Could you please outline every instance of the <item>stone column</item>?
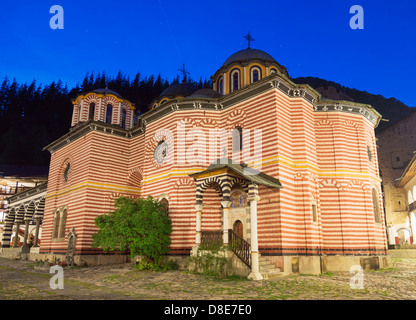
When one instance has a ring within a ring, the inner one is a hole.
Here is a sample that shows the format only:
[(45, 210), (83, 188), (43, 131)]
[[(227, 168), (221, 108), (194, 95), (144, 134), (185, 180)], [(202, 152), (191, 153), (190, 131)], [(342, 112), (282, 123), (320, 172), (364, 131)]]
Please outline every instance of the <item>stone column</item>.
[(16, 229), (14, 243), (13, 247), (17, 247), (18, 245), (19, 231), (20, 227), (20, 223), (16, 223)]
[(257, 186), (250, 186), (250, 190), (248, 199), (250, 202), (251, 229), (251, 260), (252, 268), (251, 272), (248, 277), (249, 279), (256, 280), (262, 280), (263, 278), (259, 271), (259, 257), (258, 246), (257, 223), (257, 203), (260, 199), (257, 193)]
[(38, 244), (39, 231), (40, 227), (40, 223), (41, 219), (40, 218), (36, 218), (36, 227), (35, 232), (34, 243), (33, 247), (38, 247), (37, 242)]
[(24, 247), (27, 243), (27, 240), (29, 232), (28, 233), (29, 229), (28, 231), (29, 227), (29, 222), (31, 221), (27, 220), (25, 222), (25, 229), (24, 238), (23, 245)]
[(229, 236), (228, 232), (229, 228), (229, 208), (231, 204), (231, 202), (229, 201), (221, 201), (221, 204), (223, 208), (223, 244), (228, 244)]
[(196, 245), (200, 245), (201, 243), (201, 225), (202, 213), (203, 205), (201, 204), (197, 204), (195, 205), (196, 213), (196, 242), (195, 240)]

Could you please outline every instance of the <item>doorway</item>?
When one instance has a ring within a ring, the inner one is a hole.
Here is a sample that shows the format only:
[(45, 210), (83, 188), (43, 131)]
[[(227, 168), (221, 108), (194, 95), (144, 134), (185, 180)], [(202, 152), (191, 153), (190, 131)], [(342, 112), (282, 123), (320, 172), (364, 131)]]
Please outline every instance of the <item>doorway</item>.
[(241, 221), (240, 220), (236, 220), (238, 221), (235, 221), (233, 225), (233, 229), (234, 233), (238, 235), (239, 237), (243, 238), (243, 225)]

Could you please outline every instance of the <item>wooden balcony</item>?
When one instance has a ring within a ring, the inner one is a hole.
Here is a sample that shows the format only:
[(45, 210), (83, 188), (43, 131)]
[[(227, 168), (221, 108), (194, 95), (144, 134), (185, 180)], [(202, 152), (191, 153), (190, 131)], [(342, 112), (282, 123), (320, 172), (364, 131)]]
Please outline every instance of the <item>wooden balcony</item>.
[(33, 187), (0, 187), (0, 196), (2, 196), (13, 195), (27, 190)]

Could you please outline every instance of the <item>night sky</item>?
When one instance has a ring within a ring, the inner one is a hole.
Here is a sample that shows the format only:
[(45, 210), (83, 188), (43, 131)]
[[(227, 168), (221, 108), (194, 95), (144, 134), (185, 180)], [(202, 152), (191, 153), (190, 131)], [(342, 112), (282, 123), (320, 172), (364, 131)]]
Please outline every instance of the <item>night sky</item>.
[[(247, 42), (243, 37), (249, 30), (254, 40), (251, 47), (266, 51), (287, 68), (291, 77), (313, 76), (336, 82), (346, 86), (400, 100), (409, 106), (416, 106), (415, 85), (416, 59), (416, 0), (382, 1), (308, 0), (292, 1), (214, 1), (151, 0), (147, 1), (60, 1), (16, 1), (2, 0), (0, 14), (0, 82), (6, 76), (19, 82), (31, 82), (35, 78), (38, 84), (48, 84), (59, 79), (70, 88), (81, 82), (87, 72), (96, 74), (104, 72), (113, 77), (120, 71), (132, 78), (139, 71), (143, 77), (158, 74), (170, 81), (178, 74), (178, 70), (184, 63), (193, 80), (208, 79), (232, 53), (247, 48)], [(64, 10), (64, 29), (51, 29), (49, 23), (54, 14), (48, 13), (52, 5), (60, 5)], [(355, 15), (349, 12), (352, 5), (361, 5), (364, 10), (364, 29), (350, 29), (350, 19)]]

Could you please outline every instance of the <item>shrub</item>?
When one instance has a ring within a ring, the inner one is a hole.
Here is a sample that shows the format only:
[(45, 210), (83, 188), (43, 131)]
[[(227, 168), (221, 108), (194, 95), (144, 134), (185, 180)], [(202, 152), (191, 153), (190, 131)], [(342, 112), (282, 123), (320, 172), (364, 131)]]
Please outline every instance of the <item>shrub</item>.
[(161, 262), (161, 258), (168, 252), (170, 243), (170, 236), (172, 229), (170, 220), (162, 204), (150, 197), (134, 200), (123, 196), (115, 200), (115, 211), (108, 214), (101, 215), (96, 217), (95, 222), (99, 229), (97, 233), (93, 234), (93, 247), (100, 247), (105, 251), (124, 251), (129, 249), (132, 257), (138, 255), (144, 258), (145, 262), (143, 262), (142, 267), (153, 265), (159, 266)]

